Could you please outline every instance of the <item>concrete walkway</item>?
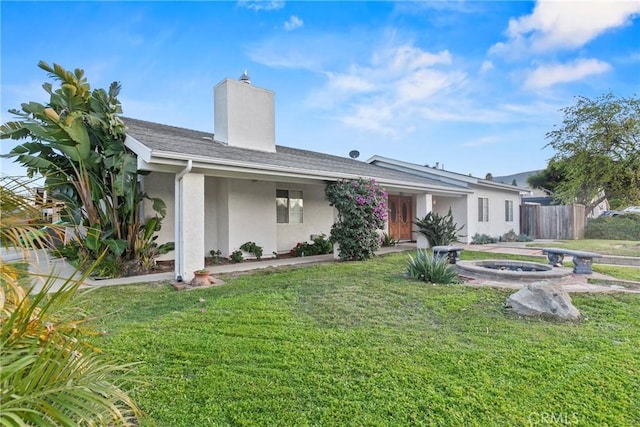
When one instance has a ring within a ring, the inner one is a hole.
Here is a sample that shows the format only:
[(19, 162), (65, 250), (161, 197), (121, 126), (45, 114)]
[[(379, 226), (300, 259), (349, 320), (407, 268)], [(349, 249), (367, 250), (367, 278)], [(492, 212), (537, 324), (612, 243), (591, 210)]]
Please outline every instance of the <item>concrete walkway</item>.
[[(272, 259), (206, 267), (214, 275), (220, 275), (251, 271), (313, 264), (334, 262), (333, 254), (316, 256)], [(595, 272), (590, 276), (573, 274), (564, 279), (562, 284), (568, 292), (627, 292), (640, 293), (640, 283), (631, 282), (626, 283)], [(80, 278), (74, 267), (63, 259), (53, 258), (44, 250), (30, 251), (29, 255), (33, 261), (30, 271), (42, 278), (53, 272), (58, 276), (52, 289), (58, 289), (70, 277)], [(82, 287), (109, 286), (138, 283), (158, 282), (162, 281), (173, 282), (175, 278), (174, 271), (154, 274), (99, 280), (87, 278), (83, 281)], [(542, 256), (542, 250), (538, 248), (527, 248), (525, 243), (500, 243), (485, 245), (459, 245), (466, 250), (534, 256)], [(523, 284), (515, 283), (494, 282), (485, 279), (468, 282), (469, 286), (486, 286), (519, 289)], [(381, 248), (376, 254), (383, 254), (415, 250), (415, 243), (403, 243), (396, 246)], [(17, 261), (23, 258), (22, 253), (3, 250), (0, 253), (4, 262)], [(587, 278), (597, 279), (609, 284), (598, 284), (588, 283)], [(36, 286), (36, 290), (42, 286), (44, 278)], [(570, 260), (569, 256), (564, 260)]]

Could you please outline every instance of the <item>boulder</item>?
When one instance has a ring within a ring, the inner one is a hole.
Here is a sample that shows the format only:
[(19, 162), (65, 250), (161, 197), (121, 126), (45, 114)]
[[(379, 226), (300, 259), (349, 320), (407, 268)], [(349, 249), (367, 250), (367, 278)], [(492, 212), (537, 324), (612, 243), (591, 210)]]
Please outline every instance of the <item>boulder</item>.
[(573, 305), (570, 297), (567, 292), (562, 289), (561, 285), (543, 282), (538, 282), (529, 284), (507, 298), (505, 306), (517, 314), (525, 316), (554, 318), (562, 320), (576, 321), (581, 319), (581, 314), (577, 308)]

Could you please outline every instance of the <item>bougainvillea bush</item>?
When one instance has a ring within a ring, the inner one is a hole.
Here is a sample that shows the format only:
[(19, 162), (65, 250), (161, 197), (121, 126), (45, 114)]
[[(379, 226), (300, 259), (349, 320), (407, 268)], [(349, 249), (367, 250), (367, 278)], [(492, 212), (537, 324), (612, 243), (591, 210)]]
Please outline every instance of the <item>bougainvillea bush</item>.
[(341, 260), (363, 260), (371, 258), (380, 245), (379, 233), (384, 227), (387, 216), (387, 193), (376, 184), (375, 180), (360, 178), (356, 180), (342, 180), (328, 184), (325, 190), (326, 198), (338, 211), (338, 217), (331, 230), (330, 240), (339, 245), (339, 255)]

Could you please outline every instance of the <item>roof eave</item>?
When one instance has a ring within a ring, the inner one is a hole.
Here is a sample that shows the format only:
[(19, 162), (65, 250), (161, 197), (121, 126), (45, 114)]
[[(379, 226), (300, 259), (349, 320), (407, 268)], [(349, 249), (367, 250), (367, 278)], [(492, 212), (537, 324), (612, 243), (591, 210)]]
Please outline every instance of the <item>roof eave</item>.
[[(285, 178), (310, 179), (324, 181), (335, 181), (341, 179), (356, 179), (362, 176), (358, 174), (322, 171), (269, 165), (241, 161), (190, 155), (183, 155), (175, 152), (151, 151), (149, 160), (145, 160), (148, 164), (169, 165), (183, 167), (188, 160), (193, 160), (193, 169), (208, 169), (214, 171), (239, 172), (258, 175)], [(418, 183), (372, 176), (380, 185), (397, 187), (406, 190), (419, 192), (436, 191), (451, 194), (463, 194), (472, 193), (472, 191), (462, 190), (453, 190), (449, 187), (429, 185), (422, 185)]]

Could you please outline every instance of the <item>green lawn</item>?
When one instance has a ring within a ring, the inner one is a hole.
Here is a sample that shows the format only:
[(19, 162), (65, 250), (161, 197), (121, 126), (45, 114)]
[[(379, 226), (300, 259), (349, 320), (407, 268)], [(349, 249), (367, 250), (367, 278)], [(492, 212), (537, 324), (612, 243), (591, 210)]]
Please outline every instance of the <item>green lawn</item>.
[(585, 239), (579, 240), (565, 240), (554, 242), (540, 243), (542, 242), (535, 242), (527, 244), (526, 246), (535, 248), (554, 247), (583, 251), (594, 252), (606, 255), (629, 256), (640, 257), (640, 241), (618, 240)]
[(286, 271), (227, 277), (225, 286), (177, 293), (169, 284), (148, 284), (99, 288), (88, 293), (85, 308), (98, 317), (96, 327), (105, 334), (94, 338), (94, 343), (121, 361), (143, 361), (136, 369), (148, 381), (133, 393), (148, 416), (143, 426), (201, 426), (224, 425), (296, 426), (405, 426), (409, 425), (480, 426), (546, 425), (541, 419), (566, 420), (573, 425), (614, 426), (640, 425), (640, 294), (576, 295), (572, 300), (587, 318), (579, 324), (520, 319), (504, 312), (503, 303), (510, 292), (457, 285), (434, 286), (402, 278), (407, 254), (395, 254), (360, 263), (334, 263)]

